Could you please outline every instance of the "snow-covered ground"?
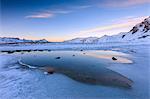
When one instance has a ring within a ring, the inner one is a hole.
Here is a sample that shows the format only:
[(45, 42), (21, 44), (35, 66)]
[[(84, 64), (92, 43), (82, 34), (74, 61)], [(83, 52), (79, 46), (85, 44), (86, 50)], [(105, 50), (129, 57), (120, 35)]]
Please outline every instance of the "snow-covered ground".
[(150, 46), (147, 44), (131, 44), (121, 43), (120, 45), (118, 44), (69, 44), (46, 44), (40, 45), (42, 44), (36, 45), (6, 45), (0, 46), (0, 50), (16, 50), (35, 49), (39, 49), (62, 50), (82, 50), (80, 49), (89, 50), (93, 49), (96, 50), (102, 49), (115, 50), (127, 53), (131, 55), (132, 57), (133, 64), (119, 64), (111, 63), (108, 68), (118, 72), (133, 80), (134, 82), (132, 89), (127, 89), (95, 85), (89, 85), (77, 82), (65, 76), (60, 74), (46, 75), (41, 71), (33, 69), (21, 68), (19, 64), (17, 62), (18, 57), (14, 54), (0, 53), (0, 99), (67, 99), (65, 98), (72, 99), (86, 99), (84, 98), (91, 99), (147, 99), (149, 98), (150, 84), (150, 74), (149, 69), (150, 63)]
[(115, 48), (121, 46), (134, 46), (132, 45), (136, 46), (143, 45), (147, 46), (150, 45), (150, 43), (148, 42), (142, 42), (136, 43), (130, 42), (132, 43), (128, 42), (128, 43), (123, 42), (125, 43), (121, 42), (123, 43), (119, 42), (121, 43), (108, 43), (92, 44), (74, 44), (58, 43), (53, 43), (37, 44), (10, 44), (0, 45), (0, 51), (8, 51), (12, 50), (10, 51), (17, 50), (38, 50), (36, 49), (41, 50), (79, 50), (84, 49), (82, 50), (86, 49), (84, 50), (104, 49), (110, 49), (114, 47)]

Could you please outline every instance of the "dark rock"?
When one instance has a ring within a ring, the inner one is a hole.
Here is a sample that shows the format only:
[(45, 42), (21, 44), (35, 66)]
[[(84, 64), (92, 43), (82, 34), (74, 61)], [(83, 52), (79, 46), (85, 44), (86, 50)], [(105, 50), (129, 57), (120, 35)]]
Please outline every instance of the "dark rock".
[(122, 38), (126, 37), (124, 36), (126, 35), (122, 35)]
[(50, 71), (47, 73), (52, 74), (54, 73), (54, 71)]
[(141, 37), (138, 37), (138, 39), (145, 38), (149, 36), (150, 36), (150, 35), (145, 35)]
[(135, 33), (139, 30), (136, 26), (132, 28), (133, 29), (129, 31), (132, 32), (133, 35)]
[(76, 55), (71, 55), (74, 56)]
[(79, 50), (82, 51), (84, 50)]
[(54, 68), (48, 67), (44, 68), (42, 68), (43, 70), (49, 74), (53, 74), (55, 72)]
[(144, 31), (146, 32), (150, 30), (150, 24), (146, 19), (144, 22)]
[(42, 50), (37, 50), (40, 51), (44, 51)]
[(52, 50), (47, 50), (50, 52)]
[(62, 57), (57, 57), (54, 59), (60, 59)]
[(112, 56), (112, 60), (117, 60), (117, 58), (113, 57)]
[(143, 23), (138, 26), (142, 27), (143, 25)]
[(31, 52), (31, 50), (21, 50), (27, 52)]
[(137, 53), (133, 50), (130, 50), (130, 52)]
[(31, 50), (26, 51), (29, 52), (31, 52)]
[(10, 54), (15, 52), (14, 51), (9, 51), (6, 53)]
[(14, 52), (21, 52), (21, 50), (17, 50)]
[(9, 52), (7, 51), (0, 51), (3, 52)]

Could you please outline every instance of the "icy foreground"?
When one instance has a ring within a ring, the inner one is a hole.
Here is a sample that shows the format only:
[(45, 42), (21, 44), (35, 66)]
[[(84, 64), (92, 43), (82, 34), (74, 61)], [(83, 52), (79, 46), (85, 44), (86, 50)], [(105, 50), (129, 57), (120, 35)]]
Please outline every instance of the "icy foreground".
[[(150, 71), (149, 73), (150, 59), (150, 17), (138, 24), (134, 27), (128, 32), (121, 33), (117, 35), (109, 36), (104, 36), (100, 38), (95, 37), (85, 38), (81, 38), (70, 40), (65, 42), (57, 43), (50, 43), (45, 40), (41, 40), (35, 41), (16, 38), (0, 38), (0, 52), (1, 50), (0, 57), (0, 99), (67, 99), (65, 98), (74, 99), (86, 99), (84, 98), (93, 99), (123, 99), (121, 98), (130, 99), (149, 99), (150, 81)], [(113, 50), (126, 53), (131, 55), (132, 64), (113, 63), (109, 63), (107, 68), (117, 72), (134, 81), (133, 85), (131, 89), (126, 89), (122, 88), (105, 86), (99, 85), (90, 85), (78, 82), (67, 77), (67, 76), (55, 73), (51, 75), (46, 75), (41, 71), (36, 69), (22, 68), (22, 66), (18, 64), (18, 56), (13, 52), (18, 52), (21, 56), (21, 51), (29, 52), (32, 51), (42, 51), (45, 50), (51, 51), (60, 50), (70, 50), (74, 51), (79, 50)]]
[[(40, 47), (42, 49), (50, 48), (56, 50), (76, 50), (85, 49), (83, 50), (90, 49), (104, 49), (115, 50), (127, 53), (131, 55), (132, 55), (133, 64), (121, 64), (111, 63), (108, 68), (120, 73), (129, 78), (133, 80), (134, 82), (132, 89), (127, 90), (122, 88), (111, 87), (105, 86), (89, 85), (77, 82), (63, 75), (57, 74), (49, 75), (45, 75), (42, 71), (30, 69), (22, 68), (16, 62), (18, 58), (14, 54), (10, 54), (2, 53), (0, 55), (0, 89), (0, 93), (1, 99), (64, 99), (68, 98), (75, 99), (73, 98), (82, 99), (88, 98), (97, 99), (113, 99), (111, 98), (118, 99), (122, 98), (133, 99), (147, 99), (150, 97), (149, 94), (149, 84), (150, 84), (149, 80), (150, 73), (149, 75), (150, 57), (150, 52), (149, 54), (150, 49), (149, 45), (122, 45), (109, 46), (103, 45), (103, 47), (99, 45), (64, 45), (60, 46), (51, 44), (53, 45), (50, 46)], [(6, 50), (23, 49), (29, 49), (27, 48), (33, 49), (33, 47), (25, 45), (20, 45), (22, 46), (4, 46), (0, 48), (1, 50), (8, 49)], [(38, 45), (37, 48), (39, 47)], [(53, 47), (56, 46), (58, 47)]]

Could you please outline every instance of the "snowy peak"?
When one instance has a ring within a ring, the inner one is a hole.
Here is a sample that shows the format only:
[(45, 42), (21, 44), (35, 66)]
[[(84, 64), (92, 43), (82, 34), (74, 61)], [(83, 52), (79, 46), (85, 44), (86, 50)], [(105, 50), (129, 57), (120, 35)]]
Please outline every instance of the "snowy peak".
[(85, 38), (77, 38), (70, 40), (64, 42), (68, 43), (96, 43), (98, 39), (97, 37), (89, 37)]
[(35, 40), (32, 42), (39, 43), (47, 43), (49, 42), (45, 39), (40, 39), (42, 40)]
[(150, 17), (149, 17), (145, 19), (144, 20), (144, 21), (136, 25), (127, 33), (123, 35), (122, 36), (123, 40), (127, 40), (131, 41), (132, 40), (136, 40), (137, 41), (139, 39), (143, 39), (148, 37), (149, 39), (150, 33)]
[(142, 42), (140, 41), (145, 42), (150, 41), (150, 17), (147, 18), (143, 20), (144, 21), (136, 25), (128, 32), (123, 32), (116, 35), (112, 35), (112, 36), (105, 35), (99, 38), (95, 37), (81, 38), (77, 38), (70, 40), (64, 42), (69, 43), (97, 43), (112, 42)]
[[(77, 38), (70, 40), (64, 41), (64, 43), (75, 43), (86, 44), (91, 43), (89, 44), (97, 43), (114, 42), (150, 42), (150, 17), (149, 17), (145, 19), (140, 23), (136, 25), (128, 32), (123, 32), (116, 35), (112, 35), (112, 36), (105, 35), (99, 38), (97, 37), (93, 37), (81, 38)], [(4, 37), (0, 37), (0, 44), (4, 44), (9, 43), (13, 44), (18, 43), (48, 43), (48, 41), (44, 39), (40, 40), (29, 40), (17, 38)]]
[(17, 38), (5, 37), (0, 37), (0, 44), (4, 44), (8, 43), (12, 44), (19, 43), (48, 43), (48, 41), (44, 39), (40, 40), (29, 40)]
[(140, 31), (140, 32), (144, 32), (144, 33), (149, 31), (150, 29), (150, 17), (147, 18), (142, 22), (133, 27), (130, 31), (131, 33), (132, 31), (132, 35), (133, 34)]

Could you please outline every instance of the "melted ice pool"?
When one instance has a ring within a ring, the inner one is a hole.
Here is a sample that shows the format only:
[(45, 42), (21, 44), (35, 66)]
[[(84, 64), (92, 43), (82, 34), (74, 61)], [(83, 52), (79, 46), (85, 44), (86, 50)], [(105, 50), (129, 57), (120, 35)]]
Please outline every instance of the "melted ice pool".
[[(49, 51), (37, 52), (32, 52), (25, 54), (21, 57), (20, 63), (27, 66), (31, 67), (35, 67), (35, 68), (47, 71), (50, 70), (54, 70), (54, 73), (59, 73), (67, 76), (72, 79), (83, 83), (90, 84), (99, 85), (118, 86), (122, 87), (131, 88), (132, 84), (132, 80), (131, 80), (124, 76), (118, 73), (107, 68), (109, 65), (109, 63), (131, 63), (133, 62), (126, 57), (130, 57), (129, 55), (124, 53), (113, 51), (106, 51), (102, 50), (100, 51), (55, 51), (47, 52)], [(112, 60), (112, 57), (114, 57), (118, 60)]]

